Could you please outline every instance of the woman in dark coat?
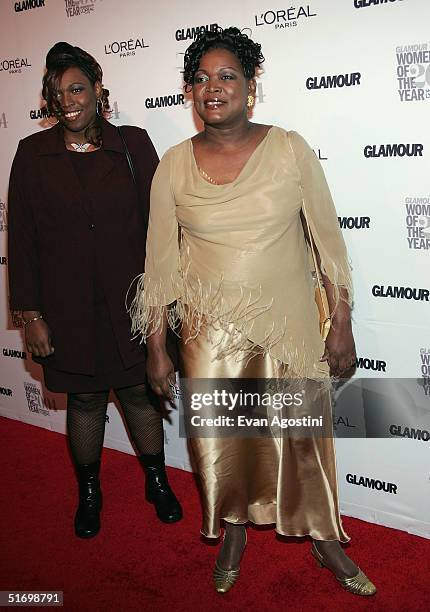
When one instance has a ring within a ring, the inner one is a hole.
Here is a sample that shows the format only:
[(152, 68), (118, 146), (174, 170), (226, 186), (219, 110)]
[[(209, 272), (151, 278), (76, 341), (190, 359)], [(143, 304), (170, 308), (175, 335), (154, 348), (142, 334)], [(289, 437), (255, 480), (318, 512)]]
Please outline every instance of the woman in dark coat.
[[(58, 118), (58, 124), (51, 129), (31, 135), (20, 142), (12, 167), (9, 194), (9, 221), (10, 305), (12, 310), (21, 311), (27, 348), (43, 367), (46, 385), (51, 391), (68, 393), (67, 424), (70, 447), (79, 482), (79, 505), (75, 519), (75, 532), (80, 537), (93, 537), (99, 530), (102, 498), (98, 479), (109, 389), (114, 389), (123, 410), (130, 434), (145, 470), (147, 499), (155, 504), (158, 517), (166, 523), (181, 520), (181, 508), (168, 483), (164, 465), (163, 427), (161, 414), (147, 397), (145, 355), (141, 345), (131, 339), (129, 318), (125, 306), (126, 288), (143, 269), (150, 184), (158, 162), (157, 154), (146, 131), (136, 127), (126, 127), (121, 132), (102, 117), (108, 107), (108, 91), (102, 87), (102, 70), (94, 58), (80, 48), (58, 42), (47, 54), (43, 89), (48, 111)], [(128, 149), (135, 178), (127, 160)]]

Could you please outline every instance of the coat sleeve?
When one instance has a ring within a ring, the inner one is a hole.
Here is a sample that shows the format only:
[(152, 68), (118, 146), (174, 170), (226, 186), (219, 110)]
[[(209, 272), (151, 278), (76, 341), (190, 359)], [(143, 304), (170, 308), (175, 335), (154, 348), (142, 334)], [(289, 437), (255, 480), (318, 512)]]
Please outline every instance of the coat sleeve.
[[(166, 307), (181, 297), (181, 282), (180, 261), (178, 239), (178, 224), (176, 216), (176, 206), (174, 194), (172, 188), (172, 150), (169, 150), (162, 158), (154, 175), (150, 196), (150, 208), (146, 250), (145, 271), (138, 279), (136, 294), (130, 306), (129, 311), (132, 321), (132, 330), (135, 335), (141, 334), (144, 341), (151, 334), (162, 329)], [(177, 316), (176, 309), (167, 309), (169, 323), (173, 330), (177, 325)]]
[(11, 310), (42, 310), (40, 284), (40, 273), (38, 247), (37, 232), (29, 195), (25, 192), (23, 176), (25, 176), (27, 160), (23, 149), (22, 141), (20, 143), (12, 165), (9, 185), (8, 204), (8, 258), (9, 280), (10, 306)]
[(335, 287), (335, 293), (336, 305), (340, 297), (339, 286), (347, 290), (347, 301), (351, 306), (353, 297), (351, 270), (344, 240), (339, 225), (336, 211), (322, 167), (314, 152), (302, 136), (293, 131), (288, 133), (290, 141), (299, 171), (301, 179), (301, 188), (303, 200), (302, 210), (309, 223), (313, 240), (320, 256), (321, 264), (321, 270)]
[(148, 220), (150, 204), (149, 199), (151, 184), (155, 172), (159, 162), (159, 158), (151, 139), (146, 130), (142, 130), (143, 137), (141, 147), (145, 154), (144, 165), (145, 163), (144, 183), (140, 188), (140, 195), (143, 207), (142, 212), (144, 222), (146, 227), (148, 224)]

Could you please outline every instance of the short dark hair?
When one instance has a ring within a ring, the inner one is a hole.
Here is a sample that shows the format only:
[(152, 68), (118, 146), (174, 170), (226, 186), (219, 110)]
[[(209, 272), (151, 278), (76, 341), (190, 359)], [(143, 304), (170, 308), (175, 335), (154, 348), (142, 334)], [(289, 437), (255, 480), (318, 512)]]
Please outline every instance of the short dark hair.
[(187, 86), (192, 86), (195, 74), (198, 70), (200, 61), (203, 55), (210, 50), (216, 48), (223, 48), (228, 50), (234, 54), (239, 60), (242, 66), (245, 78), (250, 79), (254, 77), (258, 68), (260, 68), (264, 58), (261, 52), (261, 45), (253, 41), (245, 34), (235, 27), (231, 27), (224, 29), (219, 27), (214, 31), (203, 31), (188, 48), (185, 53), (183, 78)]
[[(49, 113), (59, 116), (59, 109), (55, 96), (55, 92), (59, 81), (64, 72), (71, 67), (75, 67), (81, 70), (87, 77), (93, 86), (98, 80), (102, 85), (103, 73), (101, 67), (94, 57), (84, 50), (78, 47), (65, 42), (57, 42), (48, 52), (46, 58), (46, 71), (43, 77), (42, 84), (42, 95), (46, 102), (46, 106)], [(100, 144), (100, 126), (95, 125), (88, 135), (91, 142), (98, 145)], [(101, 102), (102, 102), (103, 111), (109, 111), (109, 90), (102, 88)]]

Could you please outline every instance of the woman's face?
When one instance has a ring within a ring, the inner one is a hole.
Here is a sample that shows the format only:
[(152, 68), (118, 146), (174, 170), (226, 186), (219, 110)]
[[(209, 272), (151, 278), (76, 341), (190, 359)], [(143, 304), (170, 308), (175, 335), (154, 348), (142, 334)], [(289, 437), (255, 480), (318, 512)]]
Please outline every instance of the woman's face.
[(101, 86), (98, 82), (92, 85), (87, 76), (77, 67), (71, 67), (66, 70), (61, 77), (57, 89), (54, 93), (54, 100), (59, 113), (58, 118), (65, 128), (73, 132), (81, 132), (94, 122), (96, 115), (96, 109), (97, 99), (101, 93)]
[(249, 80), (245, 78), (242, 66), (238, 58), (229, 50), (216, 48), (209, 51), (201, 57), (199, 67), (194, 76), (193, 91), (193, 98), (196, 111), (205, 124), (210, 125), (227, 127), (231, 126), (243, 119), (247, 112), (247, 96), (255, 91), (255, 83), (253, 79)]

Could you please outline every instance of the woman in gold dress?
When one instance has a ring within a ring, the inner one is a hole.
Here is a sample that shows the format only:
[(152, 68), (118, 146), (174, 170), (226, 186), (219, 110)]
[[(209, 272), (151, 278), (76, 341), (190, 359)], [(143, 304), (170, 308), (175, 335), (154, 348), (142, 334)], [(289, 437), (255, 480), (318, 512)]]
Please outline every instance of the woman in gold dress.
[[(187, 379), (285, 379), (323, 382), (319, 400), (321, 412), (331, 422), (329, 379), (350, 369), (356, 358), (350, 318), (352, 293), (350, 268), (336, 213), (320, 164), (301, 135), (273, 126), (251, 123), (247, 115), (255, 100), (255, 75), (263, 59), (260, 46), (235, 27), (201, 34), (185, 53), (184, 81), (192, 90), (195, 109), (204, 123), (203, 131), (166, 151), (153, 179), (145, 270), (130, 310), (135, 330), (143, 335), (148, 347), (148, 378), (157, 394), (169, 396), (169, 384), (174, 381), (173, 366), (166, 352), (165, 341), (167, 325), (181, 330), (182, 376)], [(370, 595), (377, 590), (339, 545), (349, 540), (342, 527), (338, 499), (333, 436), (244, 438), (217, 436), (192, 437), (190, 441), (202, 487), (204, 536), (219, 538), (221, 519), (225, 522), (224, 540), (213, 572), (217, 592), (227, 592), (239, 577), (239, 565), (246, 543), (246, 523), (275, 524), (278, 533), (289, 536), (311, 536), (313, 557), (333, 572), (343, 587), (357, 594)], [(318, 315), (302, 219), (303, 207), (317, 251), (332, 316), (331, 329), (324, 345), (319, 332)]]

